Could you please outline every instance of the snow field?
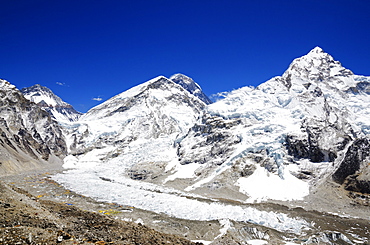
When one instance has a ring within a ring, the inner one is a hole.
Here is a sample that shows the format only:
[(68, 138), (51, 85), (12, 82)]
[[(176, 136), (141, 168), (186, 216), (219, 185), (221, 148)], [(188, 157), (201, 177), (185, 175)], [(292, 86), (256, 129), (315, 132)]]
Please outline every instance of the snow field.
[(270, 199), (287, 201), (294, 200), (302, 200), (305, 196), (309, 194), (309, 184), (306, 182), (300, 180), (290, 174), (288, 170), (289, 167), (295, 167), (294, 166), (285, 166), (284, 170), (283, 179), (278, 176), (274, 174), (268, 173), (268, 171), (262, 167), (258, 167), (252, 175), (247, 178), (243, 177), (238, 180), (237, 183), (240, 187), (240, 191), (246, 194), (251, 197), (246, 201), (251, 202), (257, 202), (266, 201)]
[[(70, 170), (58, 175), (52, 176), (54, 180), (62, 184), (67, 188), (72, 190), (80, 194), (92, 197), (105, 202), (112, 202), (124, 205), (128, 205), (157, 213), (163, 213), (172, 217), (191, 220), (201, 220), (203, 221), (229, 219), (237, 221), (250, 222), (272, 228), (280, 231), (298, 233), (304, 228), (309, 227), (308, 223), (301, 219), (290, 218), (285, 214), (273, 212), (260, 211), (254, 208), (222, 204), (218, 202), (211, 202), (207, 203), (173, 194), (162, 192), (155, 192), (140, 188), (140, 181), (137, 186), (125, 185), (125, 179), (120, 180), (121, 183), (105, 181), (99, 178), (103, 173), (92, 170)], [(165, 190), (158, 186), (158, 189), (165, 191)]]

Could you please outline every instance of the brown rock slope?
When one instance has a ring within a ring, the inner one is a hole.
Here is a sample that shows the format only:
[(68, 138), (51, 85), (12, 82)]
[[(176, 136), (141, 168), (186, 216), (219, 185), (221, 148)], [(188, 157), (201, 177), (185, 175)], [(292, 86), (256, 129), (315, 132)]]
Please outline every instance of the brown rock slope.
[(50, 201), (40, 200), (21, 189), (0, 182), (0, 244), (140, 244), (144, 245), (149, 244), (196, 244), (182, 238), (172, 235), (161, 233), (142, 225), (118, 220), (92, 212), (84, 211), (75, 207)]

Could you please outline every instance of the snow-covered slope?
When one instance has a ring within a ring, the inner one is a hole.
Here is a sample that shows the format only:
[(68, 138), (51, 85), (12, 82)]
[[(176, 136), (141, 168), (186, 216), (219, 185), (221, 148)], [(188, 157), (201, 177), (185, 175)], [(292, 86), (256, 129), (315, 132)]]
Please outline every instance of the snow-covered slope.
[(63, 158), (66, 153), (66, 145), (61, 131), (57, 123), (51, 119), (49, 114), (40, 108), (35, 104), (26, 99), (21, 92), (8, 82), (0, 79), (0, 174), (38, 167), (42, 165), (46, 165), (52, 163), (57, 163), (61, 164), (61, 160), (57, 157)]
[(153, 162), (158, 161), (167, 163), (176, 158), (176, 150), (173, 146), (176, 138), (187, 133), (188, 129), (194, 124), (206, 104), (181, 86), (162, 76), (159, 76), (118, 95), (93, 108), (83, 115), (78, 122), (77, 128), (73, 129), (70, 138), (71, 154), (78, 155), (78, 163), (87, 165), (91, 164), (92, 156), (95, 162), (107, 162), (126, 166), (131, 166), (137, 163)]
[(52, 92), (51, 90), (46, 87), (37, 84), (31, 87), (23, 88), (21, 91), (27, 99), (39, 105), (43, 109), (50, 113), (53, 118), (60, 122), (71, 121), (76, 121), (82, 114), (74, 109), (71, 105), (65, 102), (59, 97)]

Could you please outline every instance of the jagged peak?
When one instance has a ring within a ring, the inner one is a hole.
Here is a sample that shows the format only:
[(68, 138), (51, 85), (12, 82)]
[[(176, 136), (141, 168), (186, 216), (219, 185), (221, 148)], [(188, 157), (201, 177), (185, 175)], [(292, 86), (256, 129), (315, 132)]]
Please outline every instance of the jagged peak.
[(201, 90), (200, 86), (191, 78), (183, 74), (179, 73), (173, 75), (168, 79), (170, 80), (186, 89), (187, 90), (192, 93), (196, 90)]
[(316, 47), (312, 49), (306, 54), (296, 59), (296, 60), (299, 59), (321, 59), (330, 58), (328, 59), (333, 60), (333, 57), (328, 53), (324, 51), (321, 47), (317, 46)]
[(190, 82), (190, 81), (194, 82), (194, 80), (188, 76), (180, 73), (177, 73), (173, 75), (168, 79), (173, 80), (177, 80), (181, 79), (185, 81)]
[(205, 103), (207, 104), (211, 104), (212, 102), (203, 92), (200, 86), (191, 78), (183, 74), (179, 73), (175, 74), (170, 77), (170, 80), (181, 86), (185, 89), (192, 94), (197, 97)]
[(38, 92), (43, 92), (47, 94), (52, 97), (59, 97), (54, 94), (51, 90), (51, 89), (48, 88), (39, 84), (35, 84), (35, 85), (28, 87), (22, 88), (21, 91), (23, 94), (27, 95), (33, 92), (35, 93)]
[(12, 89), (16, 88), (16, 87), (6, 80), (2, 79), (0, 79), (0, 88), (5, 88)]
[(21, 91), (27, 99), (36, 103), (38, 103), (42, 101), (43, 100), (47, 105), (52, 106), (60, 106), (69, 105), (69, 104), (63, 101), (60, 97), (56, 95), (48, 88), (39, 84), (35, 84), (35, 85), (21, 89)]
[(317, 46), (314, 48), (309, 52), (305, 55), (300, 58), (302, 58), (308, 60), (318, 60), (316, 59), (322, 60), (328, 62), (334, 62), (334, 58), (328, 53), (327, 53), (321, 48)]
[(321, 47), (317, 46), (316, 47), (312, 49), (309, 53), (315, 53), (316, 54), (321, 53), (325, 53), (323, 49)]
[(325, 75), (330, 75), (330, 70), (340, 71), (341, 70), (346, 70), (345, 74), (352, 74), (352, 72), (344, 68), (339, 61), (334, 60), (334, 59), (331, 55), (327, 53), (321, 48), (317, 46), (305, 55), (301, 57), (294, 59), (290, 65), (287, 71), (284, 73), (285, 75), (295, 73), (295, 71), (300, 71), (296, 74), (302, 74), (303, 70), (306, 73), (316, 73), (314, 74), (323, 73), (328, 73)]
[(353, 79), (339, 79), (339, 77), (344, 78), (344, 77), (348, 78), (350, 76), (354, 73), (342, 66), (340, 62), (335, 60), (330, 54), (326, 53), (323, 49), (319, 47), (315, 47), (309, 52), (301, 57), (294, 59), (287, 70), (286, 70), (282, 76), (284, 85), (288, 87), (292, 86), (292, 83), (297, 83), (301, 84), (306, 82), (325, 83), (329, 86), (334, 88), (334, 87), (341, 90), (345, 90), (351, 87), (355, 86)]

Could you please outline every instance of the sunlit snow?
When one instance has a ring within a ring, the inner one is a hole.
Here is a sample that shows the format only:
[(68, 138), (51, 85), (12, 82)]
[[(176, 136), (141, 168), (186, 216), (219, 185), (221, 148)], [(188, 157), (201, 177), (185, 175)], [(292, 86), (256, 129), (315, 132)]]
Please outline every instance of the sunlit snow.
[(138, 181), (134, 181), (123, 178), (111, 182), (102, 180), (99, 176), (117, 176), (115, 169), (93, 168), (92, 169), (70, 170), (58, 175), (54, 176), (53, 179), (78, 193), (95, 198), (101, 201), (116, 203), (159, 213), (163, 213), (173, 217), (184, 219), (209, 221), (210, 220), (231, 219), (237, 221), (243, 221), (257, 224), (272, 228), (277, 230), (298, 233), (304, 228), (309, 226), (306, 221), (299, 219), (289, 217), (285, 214), (281, 213), (261, 211), (251, 207), (247, 207), (223, 204), (216, 202), (205, 202), (187, 198), (176, 194), (168, 193), (164, 187), (156, 186), (156, 191), (146, 190), (145, 184)]
[(276, 175), (270, 173), (265, 169), (261, 167), (257, 167), (257, 168), (253, 174), (247, 178), (242, 177), (237, 181), (241, 191), (251, 197), (251, 198), (247, 200), (251, 202), (256, 201), (263, 201), (269, 199), (282, 200), (286, 201), (303, 199), (303, 197), (309, 194), (309, 185), (308, 183), (298, 179), (292, 175), (287, 170), (288, 166), (285, 166), (284, 170), (283, 179)]

